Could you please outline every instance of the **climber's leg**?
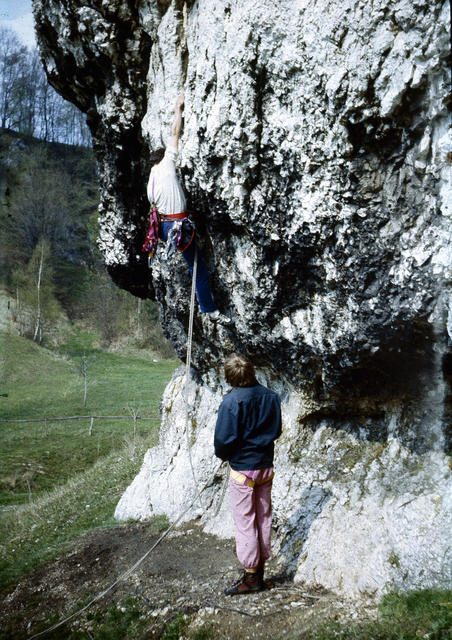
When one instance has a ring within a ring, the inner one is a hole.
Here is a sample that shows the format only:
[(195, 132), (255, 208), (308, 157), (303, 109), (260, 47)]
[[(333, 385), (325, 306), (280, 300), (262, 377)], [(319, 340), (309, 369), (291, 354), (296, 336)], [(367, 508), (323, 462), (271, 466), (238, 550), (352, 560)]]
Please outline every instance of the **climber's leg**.
[[(196, 291), (201, 313), (211, 313), (217, 311), (217, 307), (213, 300), (208, 280), (208, 271), (202, 256), (198, 249), (197, 266)], [(194, 240), (187, 249), (182, 253), (189, 267), (190, 273), (193, 276), (194, 256)], [(168, 234), (175, 222), (162, 222), (160, 231), (162, 240), (166, 243)]]
[[(217, 308), (213, 300), (208, 280), (208, 269), (198, 248), (197, 263), (196, 292), (201, 312), (202, 313), (210, 313), (217, 310)], [(195, 251), (194, 240), (187, 249), (182, 253), (189, 267), (190, 273), (193, 276), (193, 271)]]

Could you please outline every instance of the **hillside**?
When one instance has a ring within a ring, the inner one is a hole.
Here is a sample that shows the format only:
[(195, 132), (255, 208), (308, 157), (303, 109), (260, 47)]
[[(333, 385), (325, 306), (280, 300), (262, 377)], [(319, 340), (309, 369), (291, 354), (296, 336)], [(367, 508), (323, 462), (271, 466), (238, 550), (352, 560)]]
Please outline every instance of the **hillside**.
[(43, 239), (49, 243), (54, 279), (56, 298), (68, 309), (80, 299), (87, 268), (93, 266), (94, 261), (92, 241), (94, 239), (96, 214), (99, 197), (95, 163), (91, 149), (56, 143), (48, 143), (7, 130), (0, 130), (0, 223), (1, 235), (0, 246), (2, 283), (14, 289), (17, 278), (17, 271), (25, 269), (39, 241)]
[[(2, 462), (0, 476), (0, 504), (22, 503), (41, 496), (44, 492), (65, 484), (75, 474), (90, 468), (99, 459), (118, 449), (125, 438), (144, 437), (157, 434), (160, 422), (159, 409), (161, 394), (176, 364), (175, 360), (163, 360), (144, 352), (140, 354), (109, 353), (94, 347), (82, 350), (80, 337), (78, 345), (74, 337), (56, 351), (41, 347), (30, 340), (1, 330), (0, 335), (1, 350), (0, 401), (0, 458)], [(83, 360), (87, 368), (86, 404), (84, 402), (84, 379), (80, 372)], [(108, 418), (91, 420), (90, 416), (122, 416), (122, 419)], [(84, 419), (66, 420), (71, 416), (85, 416)], [(140, 416), (135, 425), (133, 414)]]
[[(80, 323), (94, 331), (103, 346), (120, 343), (161, 352), (163, 356), (172, 357), (173, 351), (162, 335), (156, 303), (138, 301), (114, 285), (106, 271), (96, 245), (99, 190), (96, 165), (91, 148), (46, 142), (3, 129), (0, 134), (0, 282), (11, 294), (11, 307), (16, 327), (21, 335), (49, 344), (63, 341), (62, 329), (66, 322)], [(37, 333), (37, 287), (41, 264), (42, 268), (40, 287), (39, 331)]]

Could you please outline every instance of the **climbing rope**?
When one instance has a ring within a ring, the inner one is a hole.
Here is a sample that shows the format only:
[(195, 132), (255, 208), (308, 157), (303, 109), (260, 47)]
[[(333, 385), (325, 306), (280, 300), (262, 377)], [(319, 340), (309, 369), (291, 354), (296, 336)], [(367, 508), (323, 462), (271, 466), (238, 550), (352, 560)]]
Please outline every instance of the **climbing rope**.
[[(190, 437), (190, 410), (188, 398), (188, 394), (190, 379), (192, 344), (194, 311), (198, 258), (198, 250), (196, 244), (195, 245), (194, 262), (192, 276), (192, 281), (190, 302), (189, 321), (187, 341), (186, 362), (184, 385), (184, 393), (187, 409), (186, 426), (185, 430), (186, 434), (188, 454), (190, 467), (195, 487), (197, 486), (197, 480), (192, 459)], [(199, 500), (201, 508), (203, 506), (201, 500)]]
[[(180, 521), (193, 506), (198, 499), (202, 508), (201, 495), (209, 485), (208, 481), (199, 492), (197, 489), (198, 486), (193, 464), (191, 453), (189, 426), (188, 393), (188, 387), (190, 379), (193, 325), (197, 271), (198, 255), (197, 247), (195, 245), (194, 263), (193, 268), (188, 332), (185, 376), (184, 385), (185, 397), (187, 404), (187, 416), (186, 429), (187, 443), (190, 465), (195, 487), (195, 496), (193, 500), (190, 504), (178, 517), (159, 538), (154, 544), (135, 564), (122, 574), (107, 588), (90, 600), (84, 607), (50, 627), (28, 638), (30, 640), (40, 637), (58, 628), (78, 616), (111, 591), (113, 590), (116, 585), (130, 576), (142, 563), (169, 533)], [(226, 487), (227, 474), (226, 473), (218, 507), (215, 513), (217, 515), (222, 504)], [(214, 479), (221, 467), (225, 463), (221, 462), (217, 467), (212, 477)]]
[[(190, 416), (189, 410), (188, 389), (191, 377), (191, 362), (192, 346), (193, 324), (197, 272), (198, 252), (197, 247), (195, 244), (194, 264), (193, 268), (191, 292), (190, 305), (186, 360), (186, 364), (184, 384), (184, 394), (187, 407), (186, 432), (188, 454), (191, 471), (195, 487), (198, 485), (191, 452), (189, 420)], [(228, 484), (229, 476), (226, 468), (224, 476), (220, 499), (214, 514), (214, 519), (218, 514), (222, 505)], [(204, 508), (201, 499), (199, 498), (201, 508)]]
[(224, 499), (229, 480), (228, 466), (225, 466), (224, 471), (224, 475), (221, 492), (220, 493), (220, 498), (219, 500), (213, 516), (215, 518), (217, 517), (221, 509)]
[[(200, 491), (196, 491), (195, 497), (189, 505), (165, 531), (145, 554), (128, 569), (119, 576), (112, 584), (90, 600), (87, 605), (48, 628), (28, 638), (28, 640), (32, 640), (51, 632), (73, 619), (77, 617), (99, 600), (114, 589), (120, 582), (128, 578), (142, 563), (180, 521), (193, 506), (199, 497), (210, 485), (212, 481), (208, 480)], [(223, 463), (222, 461), (216, 468), (212, 477), (214, 479), (220, 468)]]
[(192, 277), (191, 296), (190, 301), (189, 322), (187, 343), (186, 362), (186, 373), (185, 377), (187, 382), (190, 376), (191, 358), (192, 346), (193, 324), (195, 297), (196, 282), (197, 276), (198, 254), (198, 250), (195, 244), (194, 261)]

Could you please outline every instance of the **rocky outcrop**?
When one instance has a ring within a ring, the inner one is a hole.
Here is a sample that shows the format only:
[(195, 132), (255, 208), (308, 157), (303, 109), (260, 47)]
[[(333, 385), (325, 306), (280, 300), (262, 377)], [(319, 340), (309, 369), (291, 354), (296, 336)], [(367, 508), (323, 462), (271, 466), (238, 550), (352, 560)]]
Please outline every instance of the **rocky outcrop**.
[(143, 260), (137, 260), (138, 246), (142, 236), (143, 217), (148, 205), (143, 183), (148, 172), (149, 149), (143, 139), (141, 123), (147, 105), (146, 86), (147, 61), (151, 47), (150, 35), (140, 26), (140, 14), (135, 2), (111, 1), (84, 2), (36, 0), (33, 5), (37, 37), (49, 81), (56, 90), (86, 113), (93, 139), (93, 144), (99, 168), (101, 199), (99, 214), (99, 244), (112, 277), (119, 285), (142, 297), (152, 295), (148, 274)]
[[(179, 355), (184, 357), (187, 333), (189, 279), (181, 255), (169, 262), (157, 257), (150, 273), (140, 250), (146, 228), (148, 152), (166, 140), (177, 93), (186, 91), (185, 121), (180, 160), (181, 172), (212, 278), (212, 286), (219, 308), (233, 319), (232, 329), (218, 328), (197, 314), (194, 327), (193, 368), (195, 383), (183, 393), (181, 374), (176, 374), (164, 396), (160, 445), (148, 453), (141, 472), (118, 505), (117, 517), (145, 517), (159, 511), (175, 516), (195, 493), (193, 475), (199, 483), (208, 481), (216, 464), (212, 457), (212, 432), (222, 392), (221, 363), (231, 349), (248, 353), (259, 367), (261, 379), (280, 391), (283, 398), (285, 430), (278, 447), (275, 492), (276, 549), (283, 565), (302, 581), (317, 582), (352, 596), (374, 595), (394, 586), (406, 588), (448, 584), (452, 563), (447, 531), (450, 527), (451, 320), (451, 197), (449, 178), (452, 147), (448, 125), (449, 6), (441, 1), (345, 2), (253, 2), (92, 0), (89, 7), (75, 0), (34, 0), (38, 39), (50, 82), (87, 112), (97, 154), (102, 193), (99, 244), (113, 279), (137, 295), (157, 298), (161, 306), (163, 326)], [(205, 494), (198, 513), (207, 529), (229, 535), (227, 499), (220, 505), (221, 472)]]

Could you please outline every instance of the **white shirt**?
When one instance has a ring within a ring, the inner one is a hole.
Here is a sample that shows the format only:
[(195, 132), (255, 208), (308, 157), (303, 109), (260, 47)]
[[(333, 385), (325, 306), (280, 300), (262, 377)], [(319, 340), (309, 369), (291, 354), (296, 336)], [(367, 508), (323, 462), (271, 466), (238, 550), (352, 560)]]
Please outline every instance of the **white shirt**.
[(176, 174), (175, 162), (178, 152), (175, 147), (167, 146), (163, 159), (157, 164), (152, 167), (147, 188), (147, 195), (150, 202), (154, 199), (156, 203), (159, 214), (167, 214), (180, 213), (185, 211), (186, 203), (186, 199)]

